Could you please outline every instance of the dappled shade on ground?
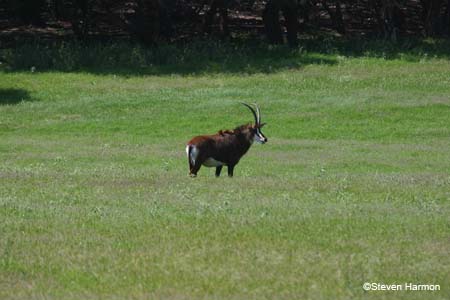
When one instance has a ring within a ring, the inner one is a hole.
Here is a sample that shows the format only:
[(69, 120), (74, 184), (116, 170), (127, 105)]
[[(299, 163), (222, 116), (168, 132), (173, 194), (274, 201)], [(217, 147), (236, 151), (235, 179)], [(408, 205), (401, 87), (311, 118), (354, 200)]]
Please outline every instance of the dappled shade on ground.
[(200, 40), (180, 45), (161, 45), (157, 47), (144, 47), (136, 43), (124, 42), (94, 42), (81, 45), (75, 42), (47, 42), (43, 41), (16, 45), (14, 49), (0, 49), (0, 55), (5, 62), (3, 68), (9, 71), (27, 71), (34, 67), (36, 71), (60, 71), (67, 72), (80, 71), (98, 74), (157, 75), (178, 74), (212, 74), (227, 73), (240, 74), (271, 73), (287, 70), (300, 69), (308, 65), (335, 65), (340, 58), (357, 57), (392, 59), (399, 59), (418, 62), (422, 59), (435, 58), (449, 59), (450, 40), (407, 39), (397, 43), (378, 40), (350, 40), (323, 36), (325, 37), (305, 37), (300, 40), (300, 47), (293, 49), (283, 46), (269, 46), (258, 41), (236, 40), (231, 42)]

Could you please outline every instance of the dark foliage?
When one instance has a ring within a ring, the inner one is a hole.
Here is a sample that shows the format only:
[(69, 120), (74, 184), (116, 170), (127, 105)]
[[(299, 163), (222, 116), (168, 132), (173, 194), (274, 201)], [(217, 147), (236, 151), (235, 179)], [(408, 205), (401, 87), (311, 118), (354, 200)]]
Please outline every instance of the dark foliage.
[[(81, 40), (117, 37), (138, 40), (146, 44), (154, 44), (163, 41), (177, 41), (202, 36), (217, 36), (225, 39), (238, 36), (265, 36), (270, 43), (279, 44), (286, 42), (296, 47), (299, 33), (327, 31), (338, 35), (353, 36), (369, 36), (395, 41), (404, 36), (448, 36), (450, 32), (450, 0), (360, 0), (356, 1), (340, 0), (204, 0), (128, 0), (124, 1), (112, 0), (0, 0), (0, 39), (22, 32), (26, 34), (25, 26), (52, 28), (60, 36), (73, 35)], [(11, 28), (23, 29), (11, 31)]]

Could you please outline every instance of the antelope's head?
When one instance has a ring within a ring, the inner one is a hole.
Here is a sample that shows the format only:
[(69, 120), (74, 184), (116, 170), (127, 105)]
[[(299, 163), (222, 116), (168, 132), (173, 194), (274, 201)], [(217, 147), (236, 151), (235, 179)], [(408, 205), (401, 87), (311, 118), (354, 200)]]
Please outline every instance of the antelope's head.
[(261, 123), (261, 117), (260, 110), (257, 104), (254, 104), (256, 108), (256, 111), (249, 105), (245, 103), (241, 103), (244, 105), (249, 108), (253, 115), (255, 119), (255, 124), (251, 125), (249, 129), (253, 138), (253, 141), (255, 141), (258, 143), (263, 144), (267, 142), (268, 140), (264, 135), (261, 130), (262, 128), (266, 123)]

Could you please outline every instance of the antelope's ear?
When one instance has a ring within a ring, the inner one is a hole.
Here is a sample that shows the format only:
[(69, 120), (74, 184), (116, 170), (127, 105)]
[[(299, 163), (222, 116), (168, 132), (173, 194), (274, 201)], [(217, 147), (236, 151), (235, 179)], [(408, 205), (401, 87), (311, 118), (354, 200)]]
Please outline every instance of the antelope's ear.
[(261, 125), (260, 123), (258, 127), (260, 128), (264, 127), (267, 123), (261, 123)]

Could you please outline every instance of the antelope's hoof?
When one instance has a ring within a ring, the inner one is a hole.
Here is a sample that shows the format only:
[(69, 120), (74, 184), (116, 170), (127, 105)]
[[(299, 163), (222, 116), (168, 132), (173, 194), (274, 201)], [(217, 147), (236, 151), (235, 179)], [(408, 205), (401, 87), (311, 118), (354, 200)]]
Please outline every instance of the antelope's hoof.
[(193, 178), (197, 177), (197, 174), (190, 173), (189, 175), (192, 179)]

